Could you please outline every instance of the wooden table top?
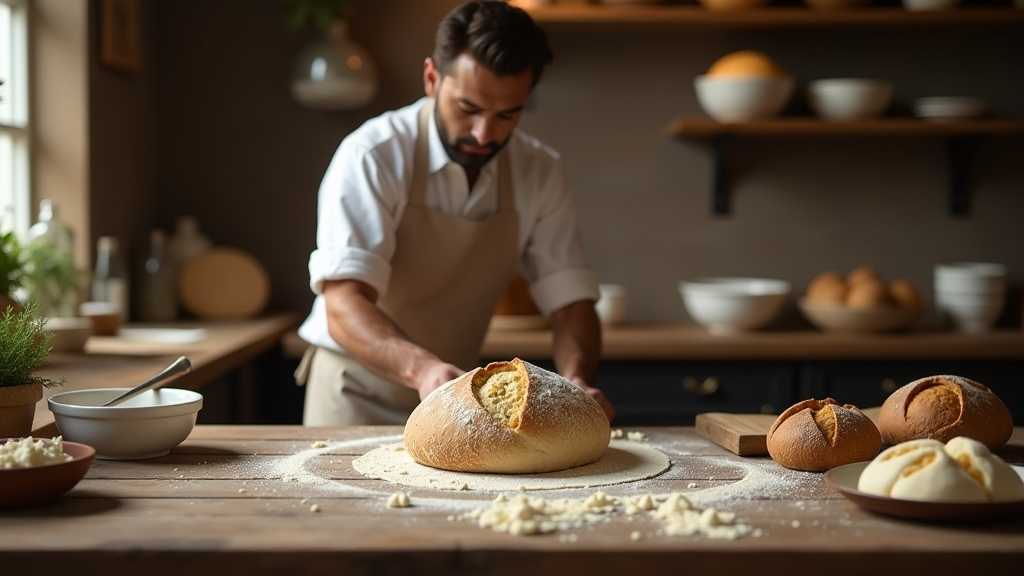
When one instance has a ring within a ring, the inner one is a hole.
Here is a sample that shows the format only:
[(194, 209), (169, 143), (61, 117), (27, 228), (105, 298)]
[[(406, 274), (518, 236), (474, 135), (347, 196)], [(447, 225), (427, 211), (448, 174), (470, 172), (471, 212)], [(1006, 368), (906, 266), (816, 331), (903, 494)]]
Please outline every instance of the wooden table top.
[[(1013, 574), (1024, 562), (1024, 517), (956, 525), (919, 522), (881, 516), (861, 509), (824, 484), (821, 474), (786, 471), (767, 458), (740, 458), (698, 436), (692, 428), (641, 428), (645, 444), (670, 456), (672, 467), (658, 478), (599, 488), (614, 497), (682, 492), (699, 505), (730, 511), (762, 533), (731, 540), (663, 534), (661, 521), (646, 515), (610, 514), (608, 520), (577, 529), (536, 536), (514, 536), (485, 529), (458, 515), (472, 508), (488, 506), (496, 493), (472, 490), (459, 492), (407, 487), (359, 475), (351, 461), (371, 449), (400, 440), (401, 427), (306, 428), (295, 426), (201, 426), (167, 457), (141, 461), (96, 461), (85, 479), (60, 500), (40, 508), (0, 513), (0, 550), (5, 574), (49, 574), (72, 570), (76, 574), (263, 574), (380, 573), (605, 574), (703, 574), (739, 572), (833, 575), (905, 572), (917, 574), (974, 574), (1002, 568)], [(999, 452), (1007, 461), (1024, 464), (1024, 428), (1017, 428), (1011, 443)], [(585, 498), (596, 489), (529, 492), (545, 498)], [(411, 508), (387, 508), (387, 498), (401, 488), (411, 494)]]
[[(189, 357), (193, 371), (178, 378), (171, 386), (199, 391), (207, 383), (225, 374), (279, 344), (283, 334), (295, 328), (300, 320), (299, 314), (281, 313), (256, 318), (233, 321), (188, 321), (160, 324), (159, 327), (206, 330), (206, 339), (193, 343), (153, 343), (133, 341), (113, 336), (90, 336), (82, 353), (54, 353), (38, 371), (37, 375), (55, 380), (65, 378), (65, 386), (44, 389), (44, 398), (37, 403), (33, 431), (35, 436), (52, 436), (58, 433), (46, 399), (59, 392), (82, 389), (132, 387), (145, 381), (160, 372), (180, 356)], [(158, 325), (130, 324), (129, 328), (152, 328)]]

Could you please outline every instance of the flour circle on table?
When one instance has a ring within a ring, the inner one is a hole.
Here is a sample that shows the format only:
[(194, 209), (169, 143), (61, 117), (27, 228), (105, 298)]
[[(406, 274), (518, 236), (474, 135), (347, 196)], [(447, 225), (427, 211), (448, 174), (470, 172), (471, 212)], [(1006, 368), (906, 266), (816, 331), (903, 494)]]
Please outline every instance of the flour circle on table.
[(514, 491), (522, 487), (528, 490), (551, 490), (600, 486), (638, 481), (654, 477), (670, 469), (669, 457), (657, 450), (634, 442), (612, 440), (604, 455), (594, 463), (561, 471), (535, 474), (491, 474), (448, 471), (424, 466), (415, 462), (400, 443), (379, 447), (354, 460), (353, 468), (365, 476), (405, 485), (443, 490)]

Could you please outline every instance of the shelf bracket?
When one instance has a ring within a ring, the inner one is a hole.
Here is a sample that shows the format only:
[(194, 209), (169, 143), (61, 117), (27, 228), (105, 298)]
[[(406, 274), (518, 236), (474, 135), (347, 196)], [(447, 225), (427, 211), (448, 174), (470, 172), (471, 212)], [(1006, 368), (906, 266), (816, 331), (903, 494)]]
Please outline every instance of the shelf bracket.
[(948, 143), (949, 173), (949, 212), (951, 216), (966, 216), (970, 214), (970, 188), (972, 172), (971, 168), (976, 156), (977, 150), (982, 142), (988, 138), (986, 135), (970, 135), (951, 138)]
[(729, 153), (735, 136), (729, 132), (715, 136), (712, 143), (713, 149), (713, 164), (711, 194), (711, 213), (715, 216), (723, 216), (730, 214), (730, 195), (728, 173), (728, 161)]

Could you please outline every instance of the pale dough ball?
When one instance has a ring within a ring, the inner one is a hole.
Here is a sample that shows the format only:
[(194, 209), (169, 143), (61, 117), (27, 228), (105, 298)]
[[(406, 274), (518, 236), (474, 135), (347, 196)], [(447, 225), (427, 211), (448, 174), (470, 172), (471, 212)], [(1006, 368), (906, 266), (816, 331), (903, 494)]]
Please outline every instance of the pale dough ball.
[(894, 446), (882, 452), (863, 470), (858, 482), (858, 490), (866, 493), (908, 500), (946, 502), (984, 502), (989, 500), (989, 494), (982, 485), (968, 474), (945, 450), (945, 445), (935, 440), (914, 440)]
[(1018, 474), (1004, 461), (993, 453), (982, 443), (967, 437), (957, 437), (950, 440), (945, 446), (945, 450), (968, 474), (985, 488), (992, 501), (1008, 501), (1024, 499), (1024, 482)]

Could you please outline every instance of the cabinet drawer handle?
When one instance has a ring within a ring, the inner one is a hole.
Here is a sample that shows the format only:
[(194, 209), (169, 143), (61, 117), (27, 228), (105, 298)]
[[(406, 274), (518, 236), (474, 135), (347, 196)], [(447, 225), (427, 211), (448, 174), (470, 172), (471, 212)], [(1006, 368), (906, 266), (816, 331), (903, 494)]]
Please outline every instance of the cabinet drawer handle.
[(897, 383), (894, 379), (886, 378), (881, 383), (881, 387), (882, 391), (888, 394), (894, 393), (898, 387)]
[(684, 377), (683, 384), (684, 389), (692, 394), (699, 396), (706, 396), (715, 393), (719, 387), (719, 382), (716, 378), (712, 376), (701, 382), (691, 377)]

